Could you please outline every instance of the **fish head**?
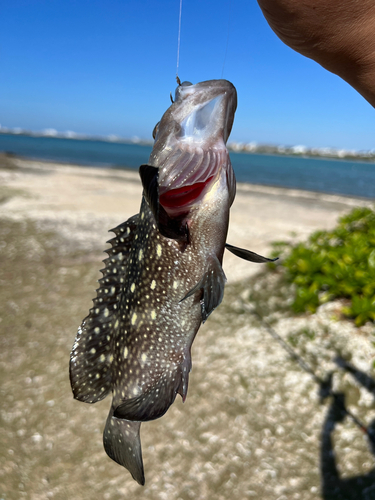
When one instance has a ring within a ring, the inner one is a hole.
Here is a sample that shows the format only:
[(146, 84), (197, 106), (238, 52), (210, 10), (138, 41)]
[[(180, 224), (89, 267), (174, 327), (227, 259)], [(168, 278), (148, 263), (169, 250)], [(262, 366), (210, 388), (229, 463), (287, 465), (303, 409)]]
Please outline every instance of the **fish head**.
[(224, 173), (227, 179), (227, 187), (230, 193), (230, 205), (235, 195), (235, 181), (226, 144), (232, 128), (237, 104), (237, 94), (234, 85), (225, 80), (210, 80), (193, 85), (187, 81), (177, 87), (174, 101), (164, 114), (154, 131), (155, 142), (148, 164), (158, 168), (158, 200), (162, 210), (171, 218), (185, 220), (190, 212), (198, 207), (207, 193)]
[(205, 148), (225, 145), (232, 129), (237, 103), (237, 95), (235, 87), (228, 80), (210, 80), (193, 85), (189, 82), (184, 82), (176, 88), (174, 102), (164, 114), (155, 131), (155, 148), (167, 146), (173, 148), (182, 143), (193, 146)]

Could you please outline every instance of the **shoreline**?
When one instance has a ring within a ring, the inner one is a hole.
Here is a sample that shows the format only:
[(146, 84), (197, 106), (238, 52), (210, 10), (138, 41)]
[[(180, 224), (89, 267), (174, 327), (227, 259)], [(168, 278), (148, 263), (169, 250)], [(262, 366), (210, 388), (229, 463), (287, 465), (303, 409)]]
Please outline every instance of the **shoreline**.
[[(227, 146), (228, 150), (233, 153), (288, 157), (293, 158), (324, 159), (353, 162), (375, 163), (375, 152), (373, 149), (368, 151), (354, 150), (347, 150), (340, 148), (295, 146), (288, 146), (257, 143), (250, 142), (250, 143), (230, 141)], [(0, 135), (22, 137), (38, 138), (56, 140), (66, 140), (96, 142), (137, 145), (152, 147), (154, 141), (150, 139), (140, 139), (136, 141), (129, 138), (123, 138), (116, 136), (95, 136), (76, 134), (71, 135), (62, 133), (56, 131), (52, 134), (46, 134), (42, 132), (34, 132), (26, 130), (22, 130), (15, 132), (10, 129), (5, 129), (0, 127)]]
[[(59, 231), (74, 245), (90, 252), (101, 253), (106, 247), (108, 231), (138, 212), (142, 194), (142, 188), (137, 170), (93, 167), (81, 167), (77, 165), (35, 161), (7, 157), (8, 165), (0, 165), (0, 194), (5, 200), (0, 205), (0, 218), (25, 219), (36, 221), (45, 228)], [(305, 239), (314, 231), (333, 228), (339, 216), (349, 211), (355, 206), (373, 206), (374, 200), (285, 188), (244, 183), (238, 183), (236, 198), (231, 208), (228, 235), (228, 242), (236, 246), (248, 249), (265, 256), (269, 255), (273, 241)], [(225, 251), (223, 266), (229, 283), (249, 278), (260, 270), (259, 265), (246, 262)]]
[[(332, 202), (336, 201), (352, 203), (363, 202), (367, 205), (368, 202), (375, 204), (375, 198), (338, 193), (333, 193), (322, 191), (314, 191), (306, 189), (282, 186), (271, 184), (260, 184), (249, 182), (244, 182), (236, 181), (237, 188), (237, 192), (244, 192), (248, 191), (274, 195), (275, 194), (283, 194), (286, 196), (308, 198), (314, 198)], [(104, 170), (103, 174), (109, 171), (115, 171), (126, 172), (133, 175), (135, 181), (138, 181), (138, 173), (137, 169), (126, 166), (106, 164), (100, 165), (95, 165), (88, 163), (68, 162), (61, 160), (52, 160), (40, 158), (27, 157), (9, 152), (0, 151), (0, 170), (2, 167), (2, 162), (14, 161), (29, 165), (29, 168), (43, 168), (43, 164), (48, 168), (54, 168), (63, 167), (65, 171), (70, 167), (94, 171), (99, 171)], [(262, 155), (269, 156), (287, 156), (283, 155), (261, 153)], [(336, 159), (339, 161), (348, 162), (352, 160), (341, 159)], [(315, 158), (320, 160), (326, 160), (327, 158)], [(316, 159), (313, 157), (306, 157), (306, 159)], [(295, 158), (295, 155), (289, 158)], [(366, 164), (370, 162), (361, 162)], [(238, 152), (231, 151), (235, 154)], [(258, 154), (256, 153), (247, 153), (250, 154)], [(128, 179), (131, 180), (131, 175)]]

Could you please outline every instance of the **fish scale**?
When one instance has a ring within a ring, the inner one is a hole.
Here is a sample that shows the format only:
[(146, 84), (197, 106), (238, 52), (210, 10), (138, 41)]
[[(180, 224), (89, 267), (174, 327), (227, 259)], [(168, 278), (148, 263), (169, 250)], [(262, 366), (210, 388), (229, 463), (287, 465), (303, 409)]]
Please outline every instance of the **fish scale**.
[(225, 144), (232, 126), (236, 104), (236, 92), (232, 84), (224, 80), (213, 80), (194, 85), (185, 82), (177, 88), (175, 101), (155, 128), (155, 143), (148, 164), (139, 167), (143, 191), (140, 212), (113, 230), (116, 236), (109, 241), (111, 245), (93, 306), (79, 328), (72, 350), (70, 362), (70, 378), (74, 397), (82, 402), (95, 403), (112, 392), (113, 398), (103, 435), (105, 451), (115, 461), (129, 470), (135, 480), (141, 484), (145, 482), (140, 439), (140, 423), (162, 417), (179, 393), (184, 401), (187, 395), (189, 374), (191, 367), (191, 346), (199, 327), (222, 301), (226, 279), (221, 264), (225, 248), (242, 258), (256, 262), (265, 262), (270, 260), (226, 243), (230, 207), (235, 197), (235, 178)]
[[(116, 352), (116, 364), (122, 367), (122, 371), (117, 380), (113, 380), (115, 397), (113, 403), (116, 408), (126, 395), (137, 396), (139, 392), (145, 393), (158, 381), (165, 370), (169, 370), (171, 376), (176, 368), (183, 360), (183, 351), (190, 336), (194, 336), (197, 328), (186, 329), (182, 331), (177, 318), (191, 308), (190, 303), (179, 303), (191, 286), (192, 272), (188, 252), (183, 258), (187, 261), (178, 267), (174, 264), (182, 259), (176, 242), (164, 238), (157, 232), (154, 219), (145, 201), (142, 204), (135, 240), (141, 242), (134, 246), (130, 255), (128, 272), (125, 278), (130, 294), (123, 294), (119, 309), (120, 325), (117, 338), (120, 346), (126, 344), (124, 349)], [(185, 356), (190, 356), (187, 351)]]
[[(164, 237), (157, 232), (152, 214), (146, 202), (142, 202), (136, 241), (148, 242), (141, 247), (134, 245), (129, 262), (129, 267), (125, 282), (129, 284), (130, 293), (123, 295), (120, 305), (120, 331), (127, 331), (126, 341), (127, 359), (123, 360), (118, 350), (118, 363), (129, 363), (131, 359), (135, 366), (128, 365), (126, 369), (131, 370), (133, 385), (123, 387), (123, 381), (118, 381), (124, 393), (133, 393), (138, 383), (137, 378), (142, 371), (141, 363), (148, 365), (146, 374), (152, 373), (156, 381), (166, 369), (174, 368), (185, 359), (190, 359), (190, 346), (201, 321), (200, 295), (189, 300), (181, 301), (198, 281), (205, 266), (209, 247), (204, 252), (200, 247), (202, 240), (196, 242), (194, 236), (188, 248), (182, 253), (177, 242)], [(146, 391), (152, 383), (143, 382), (142, 387)], [(120, 344), (126, 339), (120, 336)], [(149, 367), (153, 362), (152, 371)], [(193, 217), (193, 230), (195, 222)]]

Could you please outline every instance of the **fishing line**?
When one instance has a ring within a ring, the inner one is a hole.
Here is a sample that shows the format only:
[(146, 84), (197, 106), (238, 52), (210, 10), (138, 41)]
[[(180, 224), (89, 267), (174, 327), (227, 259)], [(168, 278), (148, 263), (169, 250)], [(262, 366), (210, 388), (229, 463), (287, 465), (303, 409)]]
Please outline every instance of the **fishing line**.
[(231, 17), (231, 12), (232, 0), (229, 0), (229, 12), (228, 21), (227, 34), (226, 45), (225, 49), (223, 65), (222, 69), (221, 78), (223, 78), (225, 64), (226, 62), (227, 53), (229, 42), (230, 23)]
[(177, 54), (177, 58), (176, 77), (177, 83), (179, 83), (179, 75), (178, 77), (179, 63), (180, 46), (181, 32), (181, 24), (182, 6), (182, 0), (180, 0), (179, 15), (179, 20), (178, 39)]
[[(259, 313), (255, 308), (250, 308), (247, 304), (243, 304), (246, 309), (257, 317), (260, 323), (265, 329), (279, 344), (289, 355), (292, 359), (298, 363), (300, 367), (312, 377), (317, 384), (326, 389), (327, 396), (335, 396), (335, 394), (328, 385), (326, 381), (317, 376), (313, 369), (307, 364), (303, 358), (296, 353), (282, 338), (275, 330)], [(350, 411), (345, 406), (340, 410), (344, 413), (367, 435), (371, 441), (375, 443), (375, 437), (363, 423)]]

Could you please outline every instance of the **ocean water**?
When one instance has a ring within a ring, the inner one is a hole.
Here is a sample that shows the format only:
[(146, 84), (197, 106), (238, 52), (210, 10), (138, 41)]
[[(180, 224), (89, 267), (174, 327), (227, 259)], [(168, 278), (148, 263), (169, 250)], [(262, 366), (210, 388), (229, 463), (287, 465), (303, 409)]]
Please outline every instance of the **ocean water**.
[[(239, 182), (246, 182), (255, 184), (295, 188), (305, 190), (356, 196), (375, 199), (375, 164), (353, 161), (318, 159), (299, 157), (237, 153), (230, 153), (236, 177)], [(95, 140), (79, 140), (0, 134), (0, 151), (11, 152), (24, 157), (79, 164), (83, 166), (94, 166), (137, 169), (142, 164), (147, 163), (152, 147), (144, 145), (110, 142)]]
[(54, 161), (79, 164), (85, 166), (116, 167), (138, 168), (142, 163), (146, 163), (153, 147), (141, 145), (111, 142), (96, 140), (77, 140), (61, 138), (45, 137), (35, 137), (19, 135), (5, 134), (0, 134), (0, 151), (5, 151), (29, 158), (50, 160)]

